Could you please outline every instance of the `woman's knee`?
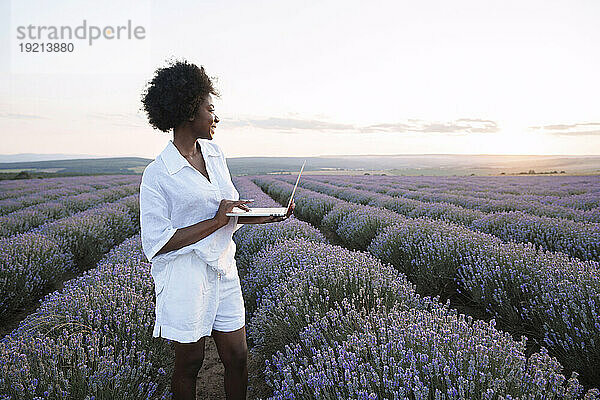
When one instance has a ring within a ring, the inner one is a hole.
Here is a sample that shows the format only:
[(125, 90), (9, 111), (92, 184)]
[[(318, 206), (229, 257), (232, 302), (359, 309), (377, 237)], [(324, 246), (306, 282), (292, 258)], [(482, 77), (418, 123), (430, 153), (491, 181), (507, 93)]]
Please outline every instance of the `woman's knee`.
[(245, 368), (247, 364), (247, 360), (248, 352), (247, 347), (244, 342), (244, 345), (232, 346), (226, 351), (222, 360), (224, 367), (228, 369), (241, 369)]
[(197, 375), (198, 372), (202, 366), (204, 359), (204, 338), (201, 338), (198, 342), (192, 343), (175, 343), (175, 368)]

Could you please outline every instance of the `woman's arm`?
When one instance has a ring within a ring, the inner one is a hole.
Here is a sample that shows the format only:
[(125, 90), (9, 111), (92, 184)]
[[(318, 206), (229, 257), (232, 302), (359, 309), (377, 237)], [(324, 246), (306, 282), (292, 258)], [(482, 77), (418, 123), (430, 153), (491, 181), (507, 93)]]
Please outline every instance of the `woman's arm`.
[(211, 218), (186, 227), (177, 229), (177, 230), (170, 239), (156, 254), (160, 254), (176, 250), (196, 242), (210, 235), (222, 226), (213, 218)]
[(240, 224), (260, 224), (270, 222), (276, 222), (271, 220), (274, 218), (269, 216), (263, 217), (264, 216), (258, 217), (251, 217), (239, 216), (238, 219), (237, 223)]
[(228, 224), (230, 217), (226, 216), (226, 213), (231, 212), (234, 207), (247, 208), (245, 205), (248, 201), (241, 201), (227, 200), (223, 199), (215, 216), (211, 218), (186, 227), (177, 229), (176, 231), (166, 244), (156, 253), (156, 255), (176, 250), (196, 242), (208, 236), (220, 228)]

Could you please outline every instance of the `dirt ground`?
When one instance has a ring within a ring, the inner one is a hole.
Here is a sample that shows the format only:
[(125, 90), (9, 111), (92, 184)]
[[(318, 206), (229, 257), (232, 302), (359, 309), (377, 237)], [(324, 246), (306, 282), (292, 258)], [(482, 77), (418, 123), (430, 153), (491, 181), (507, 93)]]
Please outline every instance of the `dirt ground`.
[(220, 360), (215, 343), (212, 337), (207, 337), (205, 340), (205, 355), (203, 365), (201, 371), (199, 372), (196, 387), (197, 399), (226, 400), (224, 388), (224, 367)]

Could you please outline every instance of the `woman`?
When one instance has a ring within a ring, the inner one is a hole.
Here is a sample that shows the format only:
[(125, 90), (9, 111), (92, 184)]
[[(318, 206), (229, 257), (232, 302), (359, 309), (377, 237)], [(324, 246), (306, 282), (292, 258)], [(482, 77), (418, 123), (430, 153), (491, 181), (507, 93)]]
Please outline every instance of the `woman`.
[(223, 152), (212, 140), (219, 118), (215, 115), (212, 95), (219, 96), (205, 70), (185, 61), (177, 61), (164, 68), (159, 68), (141, 98), (150, 123), (155, 128), (165, 132), (173, 131), (173, 137), (159, 156), (145, 168), (140, 187), (140, 208), (142, 244), (145, 255), (152, 262), (151, 273), (155, 282), (156, 302), (156, 317), (153, 336), (166, 338), (174, 342), (175, 362), (171, 385), (174, 400), (195, 399), (196, 379), (203, 362), (206, 336), (212, 336), (225, 369), (224, 385), (227, 399), (245, 399), (247, 384), (247, 350), (245, 326), (245, 311), (239, 277), (234, 257), (236, 246), (232, 239), (233, 232), (243, 224), (256, 224), (281, 221), (289, 217), (293, 211), (293, 203), (285, 217), (229, 217), (225, 215), (235, 207), (247, 210), (247, 200), (239, 200), (239, 194), (233, 185)]

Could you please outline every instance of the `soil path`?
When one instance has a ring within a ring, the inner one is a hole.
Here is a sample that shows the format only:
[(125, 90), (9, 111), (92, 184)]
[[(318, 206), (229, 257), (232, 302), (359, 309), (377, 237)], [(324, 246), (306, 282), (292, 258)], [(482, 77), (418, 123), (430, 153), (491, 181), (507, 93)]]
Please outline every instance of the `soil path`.
[(225, 400), (226, 398), (224, 388), (224, 367), (220, 360), (215, 343), (212, 337), (208, 336), (205, 340), (205, 355), (203, 365), (198, 375), (196, 387), (196, 399)]

